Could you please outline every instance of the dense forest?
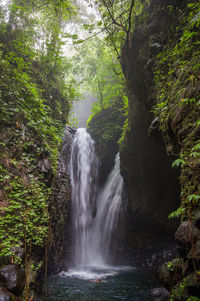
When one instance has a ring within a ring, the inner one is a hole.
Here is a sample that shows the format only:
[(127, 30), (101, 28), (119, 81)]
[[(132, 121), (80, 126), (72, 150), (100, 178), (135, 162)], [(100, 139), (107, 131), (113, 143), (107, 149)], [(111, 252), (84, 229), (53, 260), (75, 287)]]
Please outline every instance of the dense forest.
[[(156, 280), (148, 288), (146, 294), (129, 300), (180, 301), (200, 301), (200, 98), (200, 2), (196, 0), (87, 0), (6, 0), (0, 2), (0, 301), (41, 300), (76, 300), (67, 296), (60, 299), (48, 299), (48, 276), (70, 269), (70, 253), (75, 253), (72, 236), (75, 232), (73, 227), (74, 186), (79, 174), (74, 171), (85, 172), (86, 193), (90, 207), (85, 209), (90, 213), (88, 230), (78, 237), (80, 243), (91, 226), (92, 218), (98, 217), (98, 204), (94, 200), (106, 199), (103, 190), (109, 194), (112, 180), (113, 189), (117, 194), (123, 178), (122, 205), (124, 218), (120, 217), (112, 234), (120, 243), (115, 245), (112, 237), (109, 252), (116, 262), (146, 269)], [(90, 115), (87, 121), (87, 132), (78, 131), (78, 116), (74, 116), (73, 105), (87, 101), (87, 95), (94, 99)], [(117, 152), (120, 158), (120, 174), (116, 170)], [(83, 154), (89, 150), (88, 157), (75, 157), (80, 150)], [(108, 241), (107, 232), (109, 228), (105, 218), (106, 230), (100, 229)], [(86, 162), (89, 157), (92, 168), (89, 174)], [(84, 135), (89, 144), (86, 149), (82, 141)], [(93, 301), (86, 294), (85, 300)], [(94, 300), (117, 300), (103, 298)], [(120, 300), (126, 295), (126, 288)], [(80, 211), (77, 218), (82, 218)], [(79, 168), (80, 161), (84, 166)]]

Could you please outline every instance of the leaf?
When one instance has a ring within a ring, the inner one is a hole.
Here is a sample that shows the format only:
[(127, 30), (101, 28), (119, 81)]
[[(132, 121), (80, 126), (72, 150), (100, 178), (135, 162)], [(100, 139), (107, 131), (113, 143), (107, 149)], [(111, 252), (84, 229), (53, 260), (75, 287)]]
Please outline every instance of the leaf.
[(194, 194), (190, 194), (192, 195), (189, 195), (187, 199), (188, 199), (189, 202), (196, 201), (194, 202), (198, 203), (200, 199), (200, 195)]
[(173, 211), (173, 212), (169, 214), (168, 218), (171, 219), (172, 218), (176, 218), (184, 214), (186, 209), (187, 208), (181, 207), (180, 207), (175, 211)]
[(182, 159), (177, 159), (173, 162), (172, 167), (173, 169), (176, 165), (178, 167), (185, 164), (185, 161)]

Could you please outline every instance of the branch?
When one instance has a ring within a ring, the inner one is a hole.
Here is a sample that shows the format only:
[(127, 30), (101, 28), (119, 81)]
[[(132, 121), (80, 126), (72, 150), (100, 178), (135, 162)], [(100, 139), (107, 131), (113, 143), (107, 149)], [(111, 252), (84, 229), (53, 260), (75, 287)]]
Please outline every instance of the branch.
[(132, 0), (131, 4), (130, 9), (128, 20), (129, 24), (128, 29), (128, 35), (129, 35), (131, 28), (132, 22), (131, 21), (132, 13), (135, 1), (136, 0)]
[(94, 34), (88, 37), (83, 40), (80, 41), (83, 43), (88, 40), (100, 34), (106, 30), (104, 27), (103, 29), (102, 29)]
[(122, 72), (117, 72), (113, 67), (112, 69), (113, 71), (117, 76), (122, 75)]
[[(113, 46), (115, 51), (117, 53), (117, 57), (119, 60), (120, 56), (119, 52), (115, 44), (112, 39), (112, 37), (110, 40)], [(110, 27), (111, 23), (107, 28), (106, 26), (105, 29), (111, 37), (112, 33), (113, 32), (110, 32), (108, 27), (109, 27)]]
[(122, 28), (126, 33), (127, 35), (127, 30), (124, 25), (121, 24), (116, 21), (113, 16), (110, 10), (108, 5), (107, 4), (105, 0), (102, 0), (104, 4), (104, 5), (106, 8), (114, 24)]

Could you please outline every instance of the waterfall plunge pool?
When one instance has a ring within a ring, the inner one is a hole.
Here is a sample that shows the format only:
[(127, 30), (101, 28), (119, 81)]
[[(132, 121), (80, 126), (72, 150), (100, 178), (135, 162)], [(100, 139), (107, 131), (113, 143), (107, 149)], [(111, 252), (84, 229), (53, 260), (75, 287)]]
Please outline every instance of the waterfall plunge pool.
[[(84, 269), (76, 270), (70, 270), (67, 272), (63, 272), (58, 275), (51, 276), (48, 280), (48, 297), (43, 298), (44, 301), (114, 301), (118, 300), (141, 301), (150, 301), (150, 291), (159, 285), (158, 280), (154, 279), (151, 271), (143, 269), (135, 268), (124, 266), (99, 266), (97, 267), (88, 267)], [(103, 282), (97, 283), (91, 281), (99, 278), (99, 276)]]
[[(123, 198), (123, 193), (124, 185), (122, 176), (120, 174), (120, 160), (119, 153), (116, 157), (113, 169), (108, 176), (103, 187), (98, 187), (99, 165), (99, 160), (95, 150), (95, 143), (84, 128), (81, 128), (76, 131), (72, 146), (70, 162), (70, 173), (72, 192), (71, 212), (72, 220), (71, 219), (72, 229), (71, 235), (72, 243), (72, 253), (70, 264), (73, 268), (54, 276), (51, 276), (48, 281), (48, 297), (41, 299), (47, 301), (112, 301), (117, 300), (142, 301), (149, 300), (150, 290), (158, 285), (157, 281), (152, 277), (152, 273), (147, 270), (135, 268), (127, 266), (113, 266), (108, 264), (112, 262), (117, 244), (117, 233), (123, 233), (123, 229), (122, 225), (126, 208), (126, 202)], [(102, 282), (93, 282), (99, 278)]]

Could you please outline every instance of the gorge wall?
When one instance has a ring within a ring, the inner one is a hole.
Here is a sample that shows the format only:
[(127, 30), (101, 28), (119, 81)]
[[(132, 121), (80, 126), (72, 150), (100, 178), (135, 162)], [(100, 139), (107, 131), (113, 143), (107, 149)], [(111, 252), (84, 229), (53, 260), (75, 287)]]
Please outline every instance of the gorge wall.
[(167, 154), (162, 139), (162, 135), (158, 129), (159, 125), (157, 120), (157, 126), (152, 112), (155, 101), (153, 93), (153, 66), (155, 62), (157, 54), (163, 49), (172, 33), (171, 26), (173, 20), (173, 16), (168, 8), (170, 1), (154, 1), (144, 13), (147, 19), (141, 23), (142, 16), (138, 17), (135, 30), (130, 44), (124, 46), (122, 60), (122, 65), (129, 89), (130, 96), (129, 100), (130, 107), (129, 130), (126, 137), (126, 142), (122, 145), (121, 152), (121, 169), (125, 179), (128, 184), (129, 198), (136, 216), (145, 215), (147, 219), (151, 217), (154, 221), (169, 225), (168, 217), (168, 213), (177, 207), (179, 200), (178, 174), (172, 170), (171, 165), (174, 158), (170, 158)]
[[(54, 168), (48, 152), (45, 148), (44, 143), (40, 137), (24, 121), (19, 123), (1, 123), (0, 127), (1, 145), (0, 150), (1, 160), (1, 183), (0, 198), (1, 210), (4, 214), (4, 225), (1, 219), (0, 234), (11, 233), (11, 241), (4, 240), (4, 245), (7, 243), (14, 244), (8, 256), (0, 255), (0, 300), (20, 300), (26, 291), (25, 283), (28, 283), (29, 289), (28, 295), (32, 297), (44, 289), (43, 285), (46, 272), (51, 273), (56, 273), (65, 267), (65, 263), (68, 247), (69, 218), (67, 218), (69, 214), (70, 186), (69, 178), (66, 171), (64, 150), (60, 153), (57, 171)], [(27, 218), (28, 222), (29, 232), (32, 228), (32, 236), (30, 240), (28, 234), (24, 237), (24, 228), (22, 223)], [(23, 245), (24, 239), (27, 239), (27, 250)], [(21, 204), (25, 204), (27, 210), (22, 211)], [(30, 251), (28, 241), (33, 242)], [(41, 233), (44, 228), (45, 236)], [(10, 207), (6, 210), (9, 201)], [(30, 195), (32, 202), (30, 206)], [(70, 148), (70, 139), (68, 139), (69, 143)], [(70, 149), (66, 150), (70, 153)], [(22, 265), (26, 262), (25, 266)]]
[[(129, 227), (127, 239), (132, 248), (147, 248), (162, 236), (166, 238), (170, 232), (176, 229), (174, 221), (168, 219), (168, 214), (179, 207), (181, 202), (181, 207), (172, 215), (177, 216), (182, 215), (183, 223), (178, 227), (175, 237), (179, 245), (177, 259), (161, 267), (160, 276), (166, 286), (170, 291), (173, 300), (186, 300), (191, 295), (199, 297), (199, 289), (200, 283), (198, 274), (199, 262), (199, 241), (198, 216), (199, 182), (197, 178), (199, 174), (199, 153), (190, 154), (198, 149), (199, 135), (199, 104), (198, 100), (199, 90), (198, 44), (199, 34), (199, 6), (198, 1), (193, 1), (188, 5), (183, 1), (152, 1), (137, 19), (134, 32), (130, 41), (127, 42), (123, 49), (121, 60), (123, 71), (126, 78), (129, 91), (129, 127), (121, 147), (121, 171), (127, 185), (129, 201)], [(179, 185), (179, 169), (172, 169), (172, 163), (178, 156), (181, 158), (174, 165), (182, 165)], [(147, 240), (148, 235), (154, 239)], [(142, 245), (140, 239), (144, 237)], [(158, 237), (154, 236), (157, 231)]]

